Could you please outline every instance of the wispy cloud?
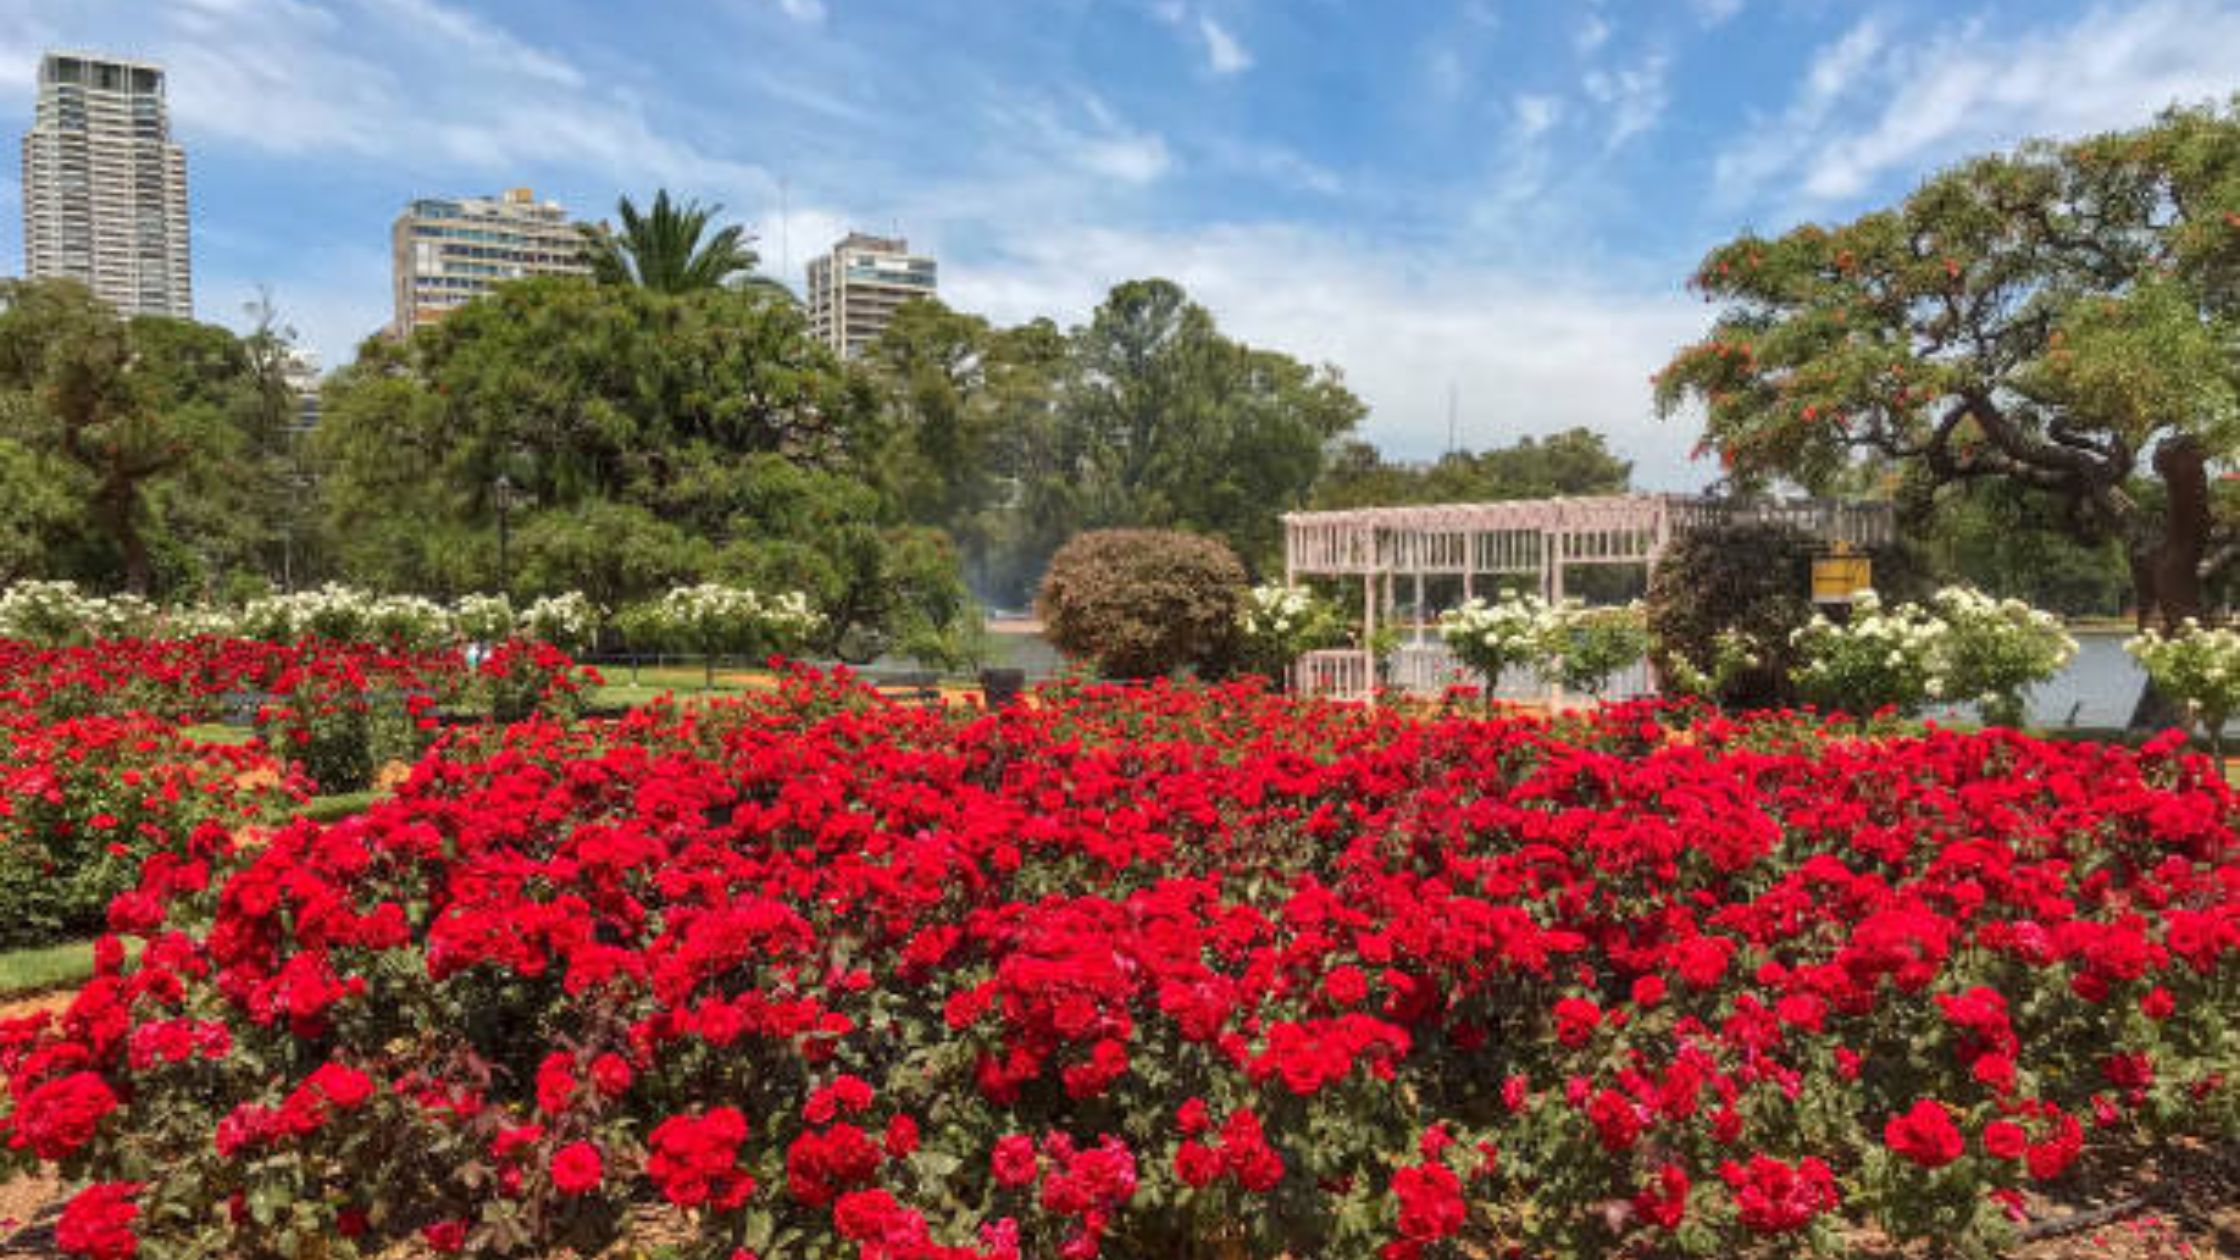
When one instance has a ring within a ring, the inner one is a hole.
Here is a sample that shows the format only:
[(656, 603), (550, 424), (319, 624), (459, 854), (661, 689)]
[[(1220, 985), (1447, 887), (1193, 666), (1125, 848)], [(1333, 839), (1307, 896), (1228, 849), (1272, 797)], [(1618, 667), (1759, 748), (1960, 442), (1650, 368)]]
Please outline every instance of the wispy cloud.
[(1607, 43), (1613, 32), (1611, 24), (1600, 12), (1590, 9), (1582, 18), (1575, 34), (1574, 41), (1577, 51), (1583, 55), (1593, 54)]
[(1150, 8), (1153, 16), (1176, 29), (1204, 53), (1206, 70), (1217, 78), (1243, 73), (1254, 65), (1254, 57), (1234, 33), (1209, 13), (1196, 12), (1183, 0), (1159, 0)]
[(2234, 87), (2232, 50), (2240, 47), (2240, 10), (2213, 0), (2151, 0), (2142, 4), (2099, 6), (2071, 23), (2018, 33), (2008, 24), (1963, 23), (1900, 43), (1877, 22), (1863, 22), (1819, 53), (1787, 110), (1762, 122), (1718, 160), (1719, 188), (1733, 202), (1760, 195), (1771, 182), (1795, 174), (1792, 197), (1803, 209), (1859, 197), (1899, 170), (1916, 170), (1973, 151), (2006, 146), (2028, 136), (2074, 134), (2141, 124), (2166, 105), (2225, 99)]
[(1070, 107), (1045, 100), (1001, 100), (989, 108), (990, 124), (1033, 150), (1032, 170), (1015, 171), (1022, 181), (1047, 177), (1049, 171), (1070, 169), (1128, 186), (1154, 182), (1171, 171), (1175, 160), (1163, 137), (1156, 132), (1137, 128), (1096, 95), (1083, 93)]
[(1229, 75), (1242, 72), (1254, 65), (1252, 56), (1227, 29), (1210, 16), (1200, 16), (1198, 23), (1199, 31), (1205, 43), (1209, 68), (1215, 75)]
[(1519, 138), (1529, 141), (1545, 133), (1560, 120), (1562, 113), (1562, 101), (1553, 95), (1520, 94), (1512, 100), (1513, 125)]
[(1690, 0), (1690, 5), (1701, 23), (1707, 28), (1720, 26), (1736, 17), (1744, 9), (1746, 0)]
[(1612, 70), (1599, 69), (1589, 72), (1581, 83), (1586, 96), (1604, 108), (1607, 119), (1606, 146), (1614, 150), (1633, 137), (1656, 127), (1670, 99), (1667, 86), (1668, 58), (1657, 52), (1630, 66)]
[(827, 14), (823, 0), (776, 0), (779, 11), (789, 18), (801, 23), (810, 24), (821, 23)]

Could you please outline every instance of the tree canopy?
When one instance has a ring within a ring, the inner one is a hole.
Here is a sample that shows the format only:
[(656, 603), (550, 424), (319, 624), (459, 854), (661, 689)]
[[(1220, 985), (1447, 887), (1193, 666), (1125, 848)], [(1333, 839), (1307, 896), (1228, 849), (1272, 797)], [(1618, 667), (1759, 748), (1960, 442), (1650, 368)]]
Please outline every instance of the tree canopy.
[(16, 574), (101, 579), (113, 574), (132, 592), (154, 595), (255, 558), (274, 533), (273, 459), (288, 409), (273, 404), (280, 382), (261, 368), (246, 342), (220, 327), (161, 317), (122, 318), (88, 289), (72, 281), (17, 281), (0, 284), (0, 476), (23, 484), (11, 501), (0, 550), (13, 550)]
[[(963, 594), (944, 543), (910, 524), (877, 480), (883, 432), (870, 384), (808, 336), (798, 309), (721, 287), (678, 293), (549, 277), (501, 287), (398, 346), (375, 342), (329, 383), (318, 446), (328, 538), (346, 574), (376, 587), (455, 593), (504, 585), (523, 595), (578, 589), (613, 607), (678, 581), (720, 576), (811, 593), (830, 623), (823, 649), (868, 656), (904, 637), (926, 649), (942, 631), (963, 630)], [(516, 541), (513, 571), (500, 574), (496, 540), (501, 510)]]
[(1837, 226), (1805, 225), (1770, 240), (1749, 233), (1710, 252), (1692, 283), (1722, 308), (1708, 337), (1681, 350), (1656, 379), (1661, 410), (1702, 405), (1706, 442), (1744, 484), (1781, 476), (1824, 487), (1864, 460), (1889, 466), (1915, 495), (1951, 484), (1995, 480), (2027, 492), (2081, 541), (2114, 537), (2128, 552), (2141, 615), (2170, 623), (2202, 611), (2205, 587), (2235, 561), (2235, 517), (2211, 492), (2210, 479), (2240, 448), (2240, 105), (2174, 110), (2146, 128), (1978, 158), (1932, 178), (1901, 204)]
[(1602, 434), (1582, 427), (1539, 437), (1528, 435), (1507, 446), (1477, 452), (1451, 451), (1429, 466), (1387, 462), (1375, 446), (1361, 441), (1346, 442), (1332, 458), (1313, 494), (1313, 506), (1324, 509), (1405, 504), (1490, 501), (1625, 493), (1630, 483), (1632, 465), (1612, 452)]
[(671, 294), (722, 287), (752, 275), (760, 259), (742, 225), (724, 225), (709, 235), (709, 225), (723, 207), (690, 201), (673, 203), (666, 189), (660, 189), (644, 213), (625, 195), (617, 201), (618, 231), (603, 224), (583, 226), (584, 246), (595, 277), (602, 283), (635, 286)]
[(895, 470), (916, 519), (951, 531), (985, 592), (1002, 602), (1021, 603), (1048, 558), (1067, 537), (1086, 529), (1151, 527), (1189, 530), (1222, 538), (1253, 566), (1274, 565), (1281, 548), (1279, 513), (1306, 505), (1330, 443), (1351, 431), (1366, 411), (1336, 373), (1222, 335), (1210, 314), (1171, 281), (1152, 279), (1118, 284), (1085, 324), (1063, 334), (1046, 320), (1004, 330), (926, 300), (906, 305), (867, 357), (895, 437)]

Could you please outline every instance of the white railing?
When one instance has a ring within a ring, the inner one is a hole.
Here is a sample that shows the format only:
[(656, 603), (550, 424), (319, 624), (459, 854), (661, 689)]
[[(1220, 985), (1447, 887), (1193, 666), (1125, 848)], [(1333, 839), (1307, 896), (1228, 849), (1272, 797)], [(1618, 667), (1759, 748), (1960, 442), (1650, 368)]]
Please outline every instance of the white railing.
[(1371, 697), (1373, 672), (1369, 653), (1352, 649), (1331, 649), (1306, 652), (1294, 665), (1294, 691), (1302, 697), (1346, 700), (1365, 700)]
[(1462, 665), (1448, 646), (1441, 642), (1405, 643), (1395, 649), (1391, 657), (1390, 686), (1413, 695), (1438, 696), (1455, 685), (1475, 685), (1478, 677)]
[[(1480, 677), (1460, 663), (1444, 642), (1402, 643), (1387, 659), (1389, 671), (1381, 683), (1398, 693), (1435, 699), (1454, 686), (1480, 686)], [(1293, 676), (1295, 693), (1305, 697), (1345, 700), (1369, 699), (1375, 675), (1368, 654), (1351, 648), (1306, 652), (1294, 666)], [(1509, 669), (1501, 678), (1494, 694), (1504, 700), (1575, 705), (1588, 701), (1585, 695), (1560, 695), (1532, 672)], [(1602, 693), (1603, 700), (1617, 700), (1656, 694), (1654, 675), (1645, 659), (1617, 672)]]

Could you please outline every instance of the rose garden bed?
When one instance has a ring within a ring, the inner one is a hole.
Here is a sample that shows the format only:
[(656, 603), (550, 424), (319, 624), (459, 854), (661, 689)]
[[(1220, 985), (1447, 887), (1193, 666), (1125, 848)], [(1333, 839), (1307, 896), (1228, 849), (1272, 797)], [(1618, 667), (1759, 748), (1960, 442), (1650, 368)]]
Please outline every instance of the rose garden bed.
[(1060, 691), (999, 714), (893, 706), (843, 683), (799, 675), (773, 695), (571, 726), (539, 721), (448, 734), (391, 796), (332, 824), (296, 819), (253, 848), (206, 827), (149, 860), (108, 921), (144, 947), (100, 946), (100, 975), (63, 1009), (0, 1023), (0, 1161), (78, 1185), (53, 1228), (61, 1251), (92, 1256), (346, 1256), (392, 1248), (533, 1256), (651, 1237), (680, 1256), (1425, 1256), (1784, 1253), (1876, 1239), (1994, 1250), (2095, 1170), (2219, 1156), (2240, 1126), (2240, 807), (2230, 786), (2165, 740), (2140, 751), (1945, 732), (1871, 738), (1802, 721), (1626, 706), (1567, 720), (1475, 720), (1295, 704), (1245, 689)]

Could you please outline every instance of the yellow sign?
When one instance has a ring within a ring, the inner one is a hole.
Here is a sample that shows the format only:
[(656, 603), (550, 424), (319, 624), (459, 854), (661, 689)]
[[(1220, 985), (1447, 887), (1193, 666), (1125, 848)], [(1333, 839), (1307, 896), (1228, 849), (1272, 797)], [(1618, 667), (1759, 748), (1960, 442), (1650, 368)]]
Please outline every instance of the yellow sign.
[(1872, 588), (1871, 557), (1854, 552), (1848, 544), (1838, 542), (1829, 554), (1814, 557), (1812, 564), (1812, 598), (1815, 603), (1849, 604), (1856, 592)]

